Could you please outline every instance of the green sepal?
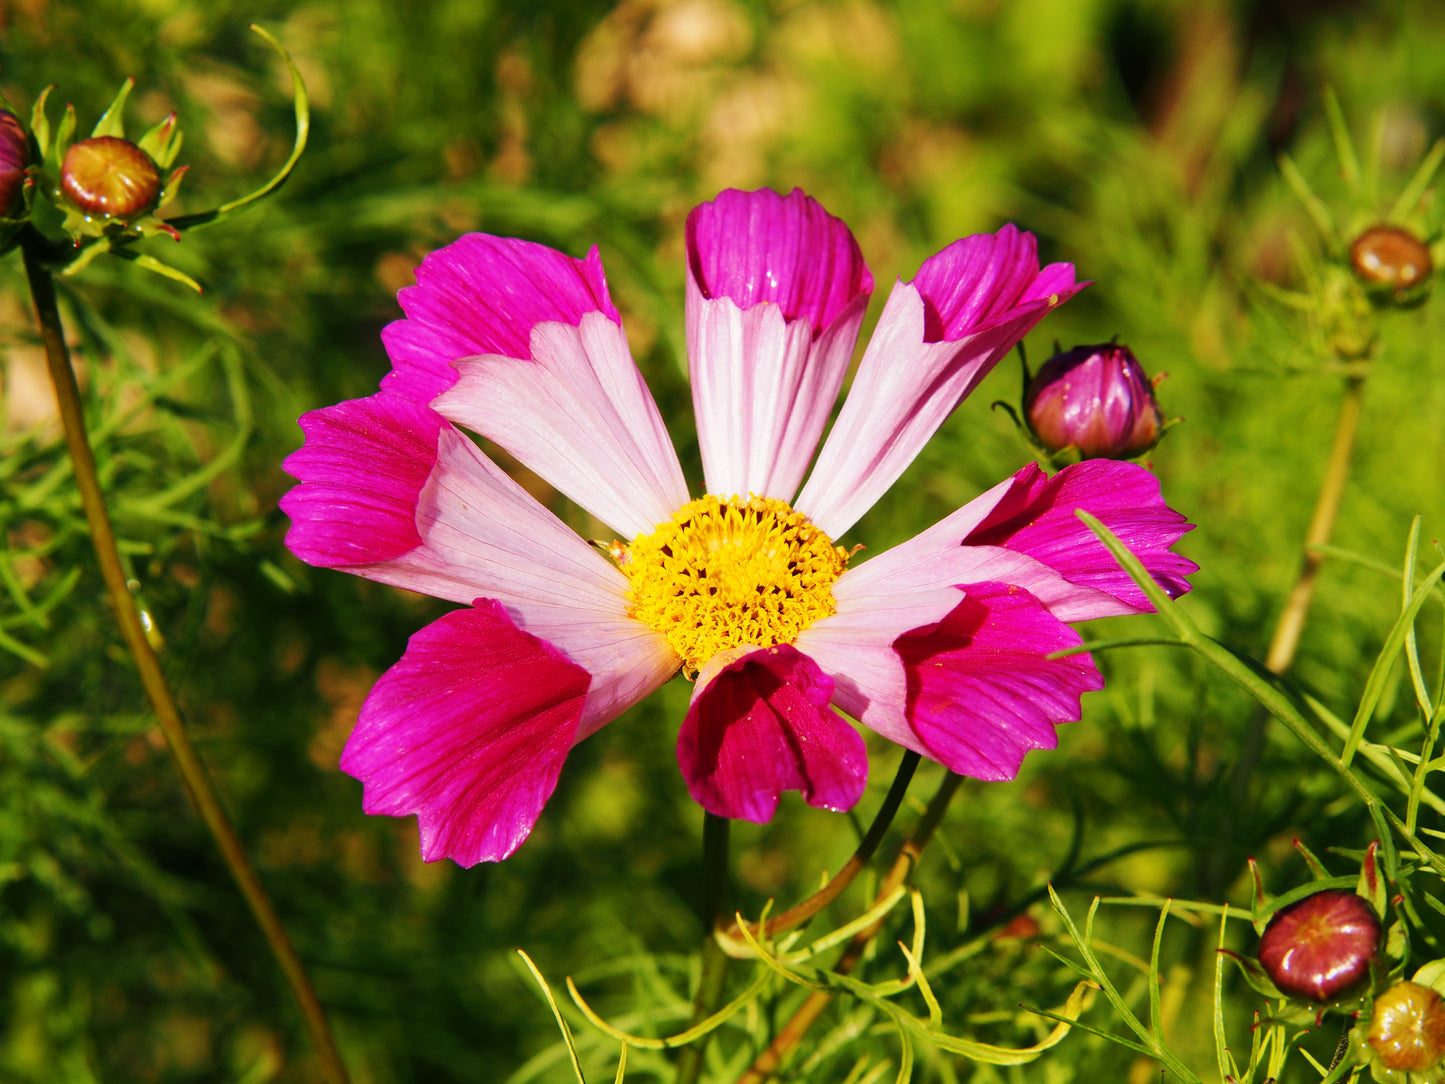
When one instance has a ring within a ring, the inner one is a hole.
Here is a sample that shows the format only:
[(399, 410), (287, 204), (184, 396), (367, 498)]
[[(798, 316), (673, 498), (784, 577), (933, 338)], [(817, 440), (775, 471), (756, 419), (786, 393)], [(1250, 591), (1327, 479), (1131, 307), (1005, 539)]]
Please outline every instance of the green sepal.
[(124, 106), (134, 86), (135, 81), (133, 77), (128, 77), (122, 85), (115, 98), (92, 130), (91, 137), (110, 136), (124, 138), (123, 121), (123, 112)]
[(1294, 847), (1306, 864), (1315, 880), (1327, 879), (1330, 875), (1316, 855), (1300, 839), (1296, 838), (1292, 841)]
[(177, 194), (183, 177), (191, 166), (187, 165), (179, 167), (173, 171), (171, 175), (164, 183), (157, 203), (151, 213), (152, 215), (172, 202)]
[(58, 273), (64, 276), (72, 276), (79, 273), (101, 254), (111, 250), (112, 238), (102, 236), (97, 238), (91, 243), (80, 246), (78, 255)]
[(1269, 977), (1261, 964), (1255, 959), (1225, 948), (1215, 950), (1233, 961), (1239, 968), (1248, 984), (1257, 992), (1270, 1000), (1286, 1000), (1286, 995), (1282, 993)]
[(185, 273), (147, 254), (134, 253), (121, 249), (116, 251), (116, 255), (133, 262), (139, 266), (162, 276), (172, 279), (189, 287), (199, 294), (204, 292), (202, 285)]
[(1247, 861), (1254, 889), (1251, 913), (1251, 919), (1256, 935), (1262, 935), (1267, 924), (1270, 912), (1269, 899), (1263, 884), (1261, 871), (1258, 864), (1254, 858), (1250, 856)]
[(65, 110), (58, 128), (53, 146), (52, 160), (56, 163), (58, 171), (59, 164), (72, 142), (77, 124), (76, 114), (73, 104), (67, 103)]
[(56, 84), (51, 84), (42, 90), (36, 100), (32, 109), (30, 129), (41, 158), (44, 159), (49, 149), (51, 133), (50, 125), (46, 111), (48, 98), (52, 91), (56, 90)]
[(168, 169), (174, 161), (179, 151), (181, 143), (181, 134), (176, 112), (171, 112), (142, 136), (137, 142), (137, 146), (155, 162), (160, 170)]
[(1368, 846), (1361, 864), (1360, 872), (1355, 892), (1369, 903), (1378, 918), (1383, 922), (1386, 917), (1387, 896), (1384, 876), (1377, 861), (1378, 841), (1372, 841)]

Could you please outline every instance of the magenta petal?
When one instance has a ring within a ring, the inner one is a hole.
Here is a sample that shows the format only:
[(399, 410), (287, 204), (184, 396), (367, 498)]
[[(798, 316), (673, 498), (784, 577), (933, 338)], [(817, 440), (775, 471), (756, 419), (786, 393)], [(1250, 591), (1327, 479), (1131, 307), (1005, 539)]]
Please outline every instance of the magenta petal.
[(1081, 693), (1102, 688), (1104, 681), (1087, 653), (1049, 661), (1047, 655), (1082, 643), (1076, 632), (1056, 619), (1027, 591), (1003, 583), (964, 584), (965, 598), (940, 624), (908, 633), (894, 642), (908, 677), (908, 719), (931, 756), (956, 773), (988, 781), (1013, 779), (1029, 749), (1056, 747), (1055, 724), (1079, 719)]
[(384, 392), (366, 399), (348, 401), (303, 415), (299, 422), (306, 443), (284, 461), (283, 467), (302, 483), (281, 499), (280, 507), (293, 521), (286, 537), (286, 545), (305, 562), (324, 567), (342, 567), (392, 560), (422, 544), (415, 521), (418, 497), (437, 459), (438, 434), (448, 424), (433, 411), (407, 399)]
[(448, 856), (464, 867), (508, 857), (527, 837), (556, 784), (563, 762), (575, 738), (590, 677), (547, 643), (517, 629), (498, 602), (478, 598), (474, 608), (452, 612), (414, 634), (402, 659), (385, 673), (367, 697), (341, 759), (341, 769), (364, 782), (363, 807), (367, 813), (418, 817), (422, 857), (429, 862)]
[(726, 190), (712, 201), (695, 207), (686, 221), (687, 264), (705, 299), (728, 298), (743, 310), (764, 302), (776, 303), (787, 321), (806, 317), (816, 339), (858, 295), (871, 295), (873, 280), (857, 244), (846, 225), (797, 188), (785, 197), (769, 189), (750, 192)]
[(714, 815), (762, 823), (772, 818), (783, 790), (799, 790), (811, 806), (838, 811), (850, 809), (861, 795), (867, 778), (867, 758), (862, 736), (828, 707), (834, 684), (809, 657), (786, 644), (738, 655), (701, 675), (679, 736), (677, 750), (679, 764), (693, 798)]
[(1197, 564), (1169, 550), (1192, 527), (1184, 516), (1165, 505), (1156, 476), (1137, 464), (1100, 459), (1070, 465), (1049, 478), (1034, 464), (1016, 473), (1013, 486), (989, 515), (964, 538), (964, 544), (998, 546), (1023, 553), (1055, 569), (1070, 582), (1108, 593), (1139, 613), (1154, 609), (1143, 593), (1075, 513), (1079, 508), (1090, 512), (1113, 531), (1141, 561), (1172, 598), (1189, 591), (1188, 575), (1198, 570)]
[(925, 300), (925, 342), (956, 341), (997, 320), (1013, 315), (1016, 309), (1036, 306), (1046, 311), (1051, 295), (1058, 295), (1055, 306), (1077, 291), (1072, 264), (1054, 264), (1039, 270), (1036, 240), (1032, 234), (1007, 223), (997, 234), (982, 234), (961, 238), (924, 261), (912, 283)]
[(619, 324), (621, 319), (611, 300), (596, 247), (581, 261), (534, 242), (471, 233), (427, 256), (416, 270), (416, 285), (401, 290), (397, 297), (407, 317), (384, 328), (382, 338), (394, 368), (382, 382), (383, 388), (425, 404), (457, 380), (450, 364), (459, 358), (490, 354), (529, 359), (532, 326), (549, 321), (575, 325), (589, 312), (600, 311)]

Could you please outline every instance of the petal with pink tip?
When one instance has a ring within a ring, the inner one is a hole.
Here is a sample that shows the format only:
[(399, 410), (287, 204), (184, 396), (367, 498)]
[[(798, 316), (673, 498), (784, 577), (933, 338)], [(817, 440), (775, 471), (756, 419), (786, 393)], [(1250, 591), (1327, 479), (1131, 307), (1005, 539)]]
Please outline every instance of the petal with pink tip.
[(506, 858), (526, 839), (555, 787), (566, 755), (576, 739), (590, 675), (542, 640), (516, 629), (499, 603), (481, 597), (473, 608), (452, 612), (413, 635), (401, 660), (385, 673), (368, 696), (341, 758), (341, 769), (364, 783), (363, 807), (367, 813), (418, 817), (422, 856), (428, 862), (448, 857), (465, 867)]
[(889, 297), (842, 410), (819, 455), (818, 462), (794, 505), (833, 538), (839, 537), (887, 490), (961, 401), (1042, 317), (1081, 289), (1069, 264), (1038, 268), (1032, 237), (1007, 227), (998, 234), (963, 239), (927, 260), (912, 284), (897, 283)]
[[(518, 627), (547, 641), (594, 676), (582, 722), (583, 734), (590, 733), (670, 679), (681, 663), (662, 635), (627, 615), (629, 584), (617, 569), (497, 467), (469, 439), (430, 410), (386, 392), (334, 409), (353, 423), (358, 414), (366, 424), (311, 426), (306, 446), (286, 463), (303, 481), (282, 503), (294, 520), (288, 543), (302, 560), (324, 567), (337, 567), (369, 579), (463, 604), (482, 596), (499, 600)], [(434, 433), (429, 451), (423, 441), (428, 425)], [(412, 536), (420, 543), (403, 550), (399, 544)], [(356, 469), (339, 477), (329, 472), (344, 471), (350, 462)], [(372, 537), (393, 542), (385, 547), (371, 543)], [(396, 479), (408, 479), (406, 489), (398, 492)], [(403, 537), (401, 524), (409, 524), (413, 535)]]
[(435, 464), (438, 433), (447, 423), (428, 408), (399, 396), (384, 393), (365, 399), (344, 402), (303, 415), (299, 421), (306, 443), (284, 461), (283, 468), (302, 482), (282, 498), (279, 506), (293, 520), (285, 544), (305, 562), (326, 567), (345, 567), (395, 559), (422, 544), (415, 522), (416, 501)]
[(846, 224), (830, 214), (817, 202), (796, 188), (786, 197), (767, 189), (749, 192), (727, 189), (715, 199), (694, 208), (685, 224), (689, 276), (706, 299), (729, 298), (742, 310), (767, 302), (778, 305), (787, 321), (805, 319), (816, 337), (841, 317), (860, 295), (870, 295), (874, 283), (857, 244)]
[(783, 790), (799, 790), (811, 806), (838, 811), (852, 808), (866, 785), (867, 759), (862, 737), (828, 707), (833, 683), (812, 660), (789, 645), (761, 649), (742, 647), (711, 660), (700, 674), (677, 744), (679, 765), (693, 798), (714, 815), (763, 823), (774, 815)]
[(416, 270), (416, 283), (397, 294), (406, 317), (389, 325), (381, 334), (394, 368), (381, 383), (384, 388), (425, 404), (457, 380), (451, 364), (460, 358), (490, 353), (528, 359), (532, 327), (550, 321), (576, 325), (588, 312), (599, 312), (620, 325), (620, 317), (610, 298), (596, 246), (581, 261), (535, 242), (472, 233), (428, 255)]
[(694, 209), (688, 220), (687, 336), (694, 405), (708, 492), (723, 495), (757, 494), (789, 501), (802, 480), (842, 384), (872, 288), (872, 278), (848, 227), (799, 190), (784, 198), (773, 191), (743, 192), (731, 190)]
[(622, 328), (601, 312), (584, 314), (577, 326), (552, 321), (532, 327), (529, 360), (494, 354), (458, 360), (458, 384), (434, 399), (431, 406), (447, 418), (492, 440), (571, 499), (628, 538), (651, 531), (690, 499), (681, 467), (655, 403), (632, 358)]
[(1169, 550), (1193, 526), (1163, 501), (1157, 477), (1139, 465), (1097, 458), (1069, 466), (1049, 478), (1034, 464), (1019, 471), (1012, 480), (1012, 488), (964, 540), (965, 546), (1000, 547), (1027, 555), (1057, 571), (1069, 582), (1115, 599), (1113, 607), (1090, 616), (1153, 611), (1152, 605), (1096, 537), (1074, 514), (1079, 508), (1091, 512), (1115, 533), (1173, 598), (1189, 591), (1188, 575), (1198, 570), (1197, 564)]
[(1000, 583), (966, 584), (964, 600), (938, 625), (911, 631), (895, 644), (908, 677), (908, 716), (912, 728), (924, 746), (923, 752), (956, 773), (986, 780), (1012, 780), (1028, 750), (1057, 746), (1056, 724), (1080, 719), (1082, 693), (1102, 688), (1104, 681), (1087, 653), (1051, 660), (1049, 654), (1080, 645), (1080, 638), (1023, 589)]

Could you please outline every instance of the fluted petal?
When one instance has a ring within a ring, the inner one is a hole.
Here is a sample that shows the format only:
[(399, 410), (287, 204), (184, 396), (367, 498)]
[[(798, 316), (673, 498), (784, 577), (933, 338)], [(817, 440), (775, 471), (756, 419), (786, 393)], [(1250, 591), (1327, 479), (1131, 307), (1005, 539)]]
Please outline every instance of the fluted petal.
[(363, 807), (367, 813), (418, 817), (423, 858), (431, 862), (447, 856), (463, 866), (507, 858), (526, 839), (556, 785), (565, 757), (576, 739), (590, 676), (545, 642), (518, 630), (497, 601), (477, 598), (475, 607), (450, 613), (412, 636), (403, 658), (383, 675), (366, 699), (341, 759), (341, 769), (364, 782)]
[(867, 778), (867, 757), (861, 736), (828, 707), (833, 683), (810, 658), (790, 646), (780, 645), (766, 649), (740, 648), (714, 658), (700, 674), (677, 744), (678, 762), (694, 800), (716, 815), (762, 823), (772, 818), (784, 790), (799, 790), (811, 806), (839, 811), (851, 808), (862, 794)]
[(529, 358), (532, 327), (547, 321), (576, 325), (588, 312), (599, 312), (620, 325), (620, 317), (610, 298), (596, 246), (581, 261), (534, 242), (473, 233), (429, 254), (415, 271), (416, 284), (399, 291), (398, 298), (406, 317), (385, 327), (381, 337), (394, 366), (381, 385), (392, 392), (425, 404), (457, 380), (451, 364), (459, 358), (489, 354)]
[(964, 585), (965, 598), (941, 623), (902, 636), (896, 645), (908, 677), (908, 722), (926, 754), (957, 773), (985, 780), (1013, 779), (1027, 751), (1057, 746), (1056, 724), (1080, 719), (1082, 693), (1103, 687), (1103, 680), (1087, 652), (1053, 660), (1049, 655), (1081, 644), (1078, 634), (1057, 619), (1025, 590), (1008, 584), (978, 583)]
[(787, 198), (765, 189), (757, 192), (728, 191), (691, 212), (687, 228), (688, 263), (686, 319), (693, 398), (708, 492), (723, 495), (757, 494), (790, 501), (806, 472), (843, 380), (872, 288), (872, 277), (847, 226), (797, 189)]

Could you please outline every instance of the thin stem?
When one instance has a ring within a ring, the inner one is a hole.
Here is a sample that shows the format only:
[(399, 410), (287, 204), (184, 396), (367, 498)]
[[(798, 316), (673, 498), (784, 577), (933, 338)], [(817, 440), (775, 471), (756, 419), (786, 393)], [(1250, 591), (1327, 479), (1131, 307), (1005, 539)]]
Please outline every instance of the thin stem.
[[(728, 852), (730, 820), (705, 812), (703, 837), (704, 933), (701, 975), (689, 1027), (696, 1026), (714, 1013), (720, 1004), (725, 985), (728, 958), (714, 935), (715, 928), (727, 908), (728, 886)], [(695, 1084), (700, 1075), (708, 1042), (711, 1036), (710, 1031), (682, 1050), (677, 1063), (676, 1084)]]
[(100, 569), (112, 602), (123, 640), (132, 656), (181, 778), (277, 959), (299, 1005), (327, 1079), (335, 1084), (347, 1084), (348, 1078), (316, 994), (273, 905), (227, 817), (203, 763), (187, 735), (174, 698), (146, 634), (127, 584), (84, 424), (81, 401), (64, 336), (53, 279), (45, 264), (49, 241), (31, 229), (22, 240), (24, 264), (79, 493)]
[[(772, 937), (803, 925), (841, 895), (871, 859), (896, 815), (921, 758), (918, 753), (908, 749), (904, 755), (889, 791), (855, 852), (834, 877), (817, 892), (793, 907), (768, 920), (760, 927), (758, 923), (744, 923), (747, 933), (756, 938)], [(735, 918), (723, 932), (729, 932), (739, 926)]]
[(1347, 479), (1361, 411), (1364, 375), (1355, 375), (1348, 378), (1325, 474), (1304, 542), (1304, 553), (1299, 573), (1275, 628), (1265, 662), (1267, 668), (1278, 675), (1288, 670), (1295, 656), (1311, 604), (1318, 573), (1326, 555), (1319, 549), (1330, 541)]
[[(815, 991), (810, 994), (769, 1045), (738, 1080), (736, 1084), (764, 1084), (781, 1065), (826, 1008), (832, 996), (829, 992)], [(915, 867), (962, 780), (960, 776), (950, 772), (946, 776), (879, 888), (875, 900), (881, 900), (896, 889)], [(831, 970), (840, 975), (848, 975), (861, 960), (868, 946), (883, 926), (881, 919), (855, 934), (846, 947), (843, 954)]]

